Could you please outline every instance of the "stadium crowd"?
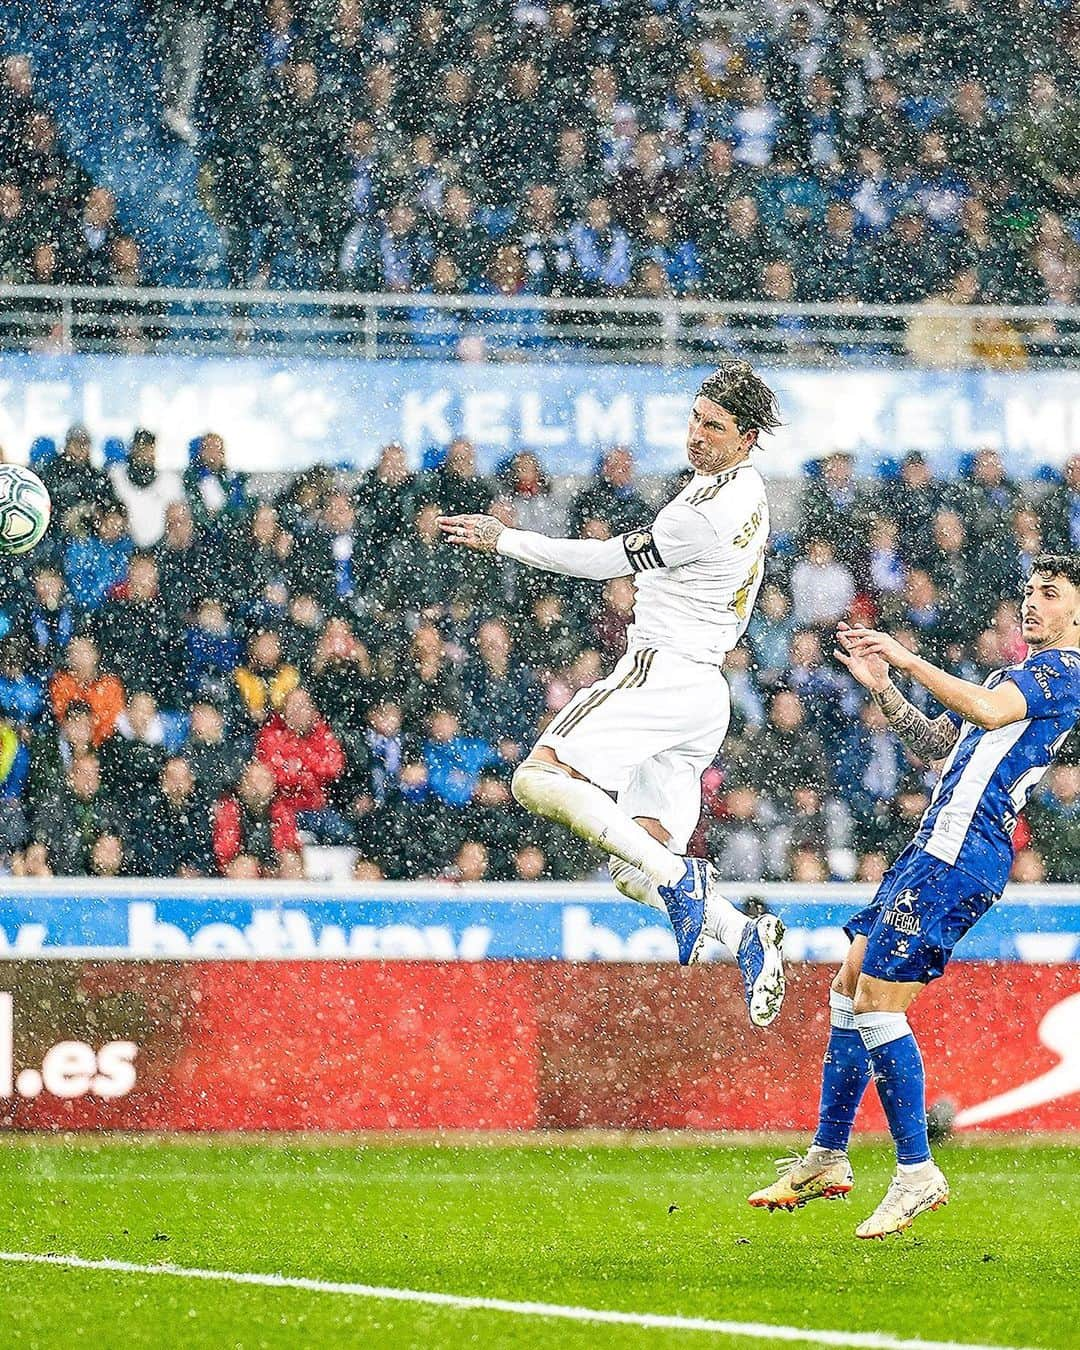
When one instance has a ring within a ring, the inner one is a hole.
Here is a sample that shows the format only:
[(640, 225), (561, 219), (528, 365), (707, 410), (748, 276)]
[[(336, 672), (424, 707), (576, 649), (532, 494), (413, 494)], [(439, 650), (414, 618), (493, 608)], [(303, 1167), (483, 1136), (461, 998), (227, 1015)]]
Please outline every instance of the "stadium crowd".
[[(626, 448), (610, 449), (593, 477), (553, 484), (534, 455), (522, 453), (484, 477), (468, 440), (455, 439), (423, 473), (413, 473), (400, 446), (384, 446), (375, 468), (347, 479), (319, 466), (257, 495), (244, 476), (230, 471), (222, 438), (210, 432), (194, 442), (182, 476), (159, 469), (154, 433), (141, 429), (98, 468), (86, 430), (72, 426), (61, 447), (39, 441), (33, 458), (54, 499), (54, 525), (37, 551), (5, 563), (0, 589), (0, 859), (16, 874), (302, 877), (308, 843), (352, 847), (357, 878), (559, 879), (591, 875), (598, 860), (566, 834), (519, 810), (509, 795), (508, 778), (542, 725), (621, 654), (633, 605), (629, 577), (598, 587), (448, 547), (436, 537), (437, 514), (493, 510), (509, 522), (547, 532), (602, 537), (647, 524), (653, 513)], [(733, 732), (704, 780), (704, 811), (693, 849), (709, 853), (730, 880), (876, 878), (906, 840), (929, 795), (930, 769), (910, 761), (872, 704), (829, 654), (835, 621), (851, 615), (883, 624), (933, 659), (974, 680), (1023, 654), (1016, 615), (1019, 583), (1035, 553), (1080, 549), (1080, 455), (1057, 481), (1014, 484), (995, 451), (982, 451), (953, 480), (936, 477), (916, 452), (869, 480), (855, 477), (849, 456), (831, 453), (811, 467), (790, 530), (778, 532), (751, 628), (726, 665), (733, 698)], [(1072, 880), (1080, 867), (1080, 758), (1065, 751), (1017, 828), (1016, 877)]]
[[(234, 286), (325, 287), (404, 293), (620, 297), (912, 302), (924, 299), (1076, 304), (1080, 293), (1080, 17), (1069, 0), (926, 2), (772, 0), (749, 6), (731, 29), (687, 0), (577, 4), (564, 0), (405, 5), (396, 0), (259, 0), (215, 6), (203, 0), (153, 0), (146, 19), (172, 41), (181, 11), (194, 24), (186, 110), (164, 108), (171, 132), (198, 144), (200, 198), (222, 231), (225, 278)], [(140, 254), (138, 220), (119, 221), (116, 200), (65, 153), (54, 114), (37, 101), (30, 59), (9, 49), (0, 77), (0, 276), (4, 280), (138, 285), (155, 270)]]
[(1060, 0), (998, 6), (983, 0), (827, 3), (781, 0), (750, 7), (730, 29), (688, 0), (474, 4), (267, 0), (264, 10), (235, 5), (210, 41), (205, 76), (203, 159), (208, 204), (225, 232), (232, 284), (345, 285), (356, 290), (517, 295), (904, 302), (955, 295), (963, 300), (1076, 304), (1080, 282), (1080, 108), (1080, 15)]
[(136, 239), (119, 224), (115, 195), (92, 177), (63, 146), (55, 116), (36, 96), (32, 65), (25, 54), (8, 53), (0, 64), (0, 282), (14, 284), (140, 285), (143, 281), (143, 268)]

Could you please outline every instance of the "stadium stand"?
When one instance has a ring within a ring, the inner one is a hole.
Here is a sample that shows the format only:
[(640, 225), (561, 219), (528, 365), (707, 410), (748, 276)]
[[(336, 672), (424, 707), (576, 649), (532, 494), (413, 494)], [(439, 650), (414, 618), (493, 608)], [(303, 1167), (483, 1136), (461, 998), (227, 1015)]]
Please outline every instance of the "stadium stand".
[(945, 9), (918, 2), (889, 7), (888, 25), (874, 23), (881, 5), (768, 4), (744, 13), (738, 32), (689, 4), (523, 5), (307, 5), (271, 0), (262, 16), (236, 7), (218, 27), (207, 66), (202, 159), (211, 201), (215, 183), (251, 182), (250, 200), (217, 193), (216, 217), (226, 236), (229, 277), (234, 284), (343, 285), (357, 290), (589, 296), (696, 295), (782, 299), (785, 274), (797, 299), (911, 301), (955, 290), (963, 273), (975, 272), (974, 299), (1076, 302), (1075, 277), (1062, 288), (1059, 264), (1068, 239), (1043, 240), (1063, 215), (1075, 248), (1080, 195), (1070, 169), (1080, 151), (1080, 121), (1069, 91), (1077, 85), (1077, 29), (1069, 8), (1051, 2), (1018, 9), (954, 0)]
[[(485, 297), (492, 307), (466, 324), (449, 308), (441, 330), (387, 326), (369, 354), (467, 355), (478, 323), (488, 350), (556, 348), (541, 302), (635, 300), (1010, 303), (1076, 307), (1080, 293), (1080, 15), (1066, 2), (762, 0), (723, 12), (684, 0), (416, 5), (390, 0), (124, 0), (110, 7), (77, 0), (44, 24), (25, 0), (0, 0), (0, 281), (102, 287), (160, 284), (379, 292), (402, 301)], [(355, 849), (358, 876), (516, 878), (584, 876), (594, 860), (511, 805), (507, 778), (537, 729), (619, 652), (632, 602), (625, 579), (596, 591), (440, 548), (433, 522), (438, 512), (496, 509), (526, 527), (577, 534), (618, 532), (645, 523), (665, 485), (637, 481), (629, 451), (613, 448), (592, 480), (554, 480), (526, 453), (485, 479), (461, 439), (416, 475), (393, 445), (360, 477), (317, 467), (291, 481), (250, 483), (232, 471), (220, 436), (201, 436), (182, 477), (158, 472), (152, 431), (97, 448), (75, 427), (60, 448), (40, 438), (30, 455), (53, 495), (55, 524), (44, 546), (0, 578), (0, 854), (19, 872), (299, 875), (310, 846)], [(847, 612), (884, 622), (951, 668), (976, 677), (1017, 652), (1016, 583), (1038, 549), (1080, 548), (1080, 459), (1056, 477), (1015, 484), (989, 450), (943, 481), (913, 452), (860, 480), (843, 454), (818, 461), (780, 534), (747, 642), (730, 660), (736, 728), (708, 776), (699, 838), (730, 878), (876, 878), (925, 802), (930, 778), (907, 760), (829, 654), (830, 626)], [(1018, 834), (1017, 870), (1027, 879), (1073, 875), (1080, 846), (1080, 779), (1067, 764), (1054, 770)], [(930, 313), (907, 318), (881, 353), (932, 366), (954, 345), (955, 321)], [(1007, 369), (1028, 359), (1006, 320), (977, 320), (963, 339), (972, 360)], [(803, 316), (785, 312), (755, 350), (813, 357)], [(157, 314), (98, 334), (104, 349), (145, 350)], [(724, 317), (702, 325), (698, 353), (725, 345)], [(653, 314), (617, 316), (648, 347)]]
[[(540, 727), (621, 651), (633, 598), (626, 578), (596, 587), (449, 549), (435, 539), (438, 512), (492, 509), (528, 527), (600, 536), (648, 523), (652, 502), (671, 484), (638, 482), (627, 450), (608, 453), (595, 478), (551, 482), (533, 455), (520, 454), (491, 479), (477, 473), (472, 445), (459, 438), (424, 473), (411, 473), (399, 446), (385, 446), (375, 468), (356, 477), (318, 467), (296, 477), (252, 484), (231, 471), (221, 437), (202, 436), (182, 477), (157, 471), (153, 433), (141, 430), (100, 469), (85, 431), (73, 426), (61, 447), (39, 443), (36, 463), (56, 502), (56, 524), (41, 548), (0, 575), (0, 855), (16, 874), (302, 876), (312, 845), (352, 849), (359, 878), (529, 879), (587, 877), (597, 862), (569, 836), (521, 812), (508, 796), (508, 777)], [(1016, 597), (1026, 563), (1041, 550), (1080, 547), (1080, 456), (1056, 482), (1012, 483), (995, 451), (980, 452), (955, 479), (937, 479), (917, 452), (871, 479), (856, 478), (845, 454), (815, 462), (790, 504), (791, 529), (779, 531), (748, 640), (729, 659), (734, 729), (707, 778), (697, 848), (709, 851), (730, 880), (876, 878), (907, 836), (933, 782), (926, 766), (911, 763), (860, 690), (830, 658), (832, 624), (845, 612), (883, 622), (933, 658), (972, 679), (1021, 654)], [(1027, 880), (1071, 878), (1080, 858), (1080, 769), (1067, 762), (1052, 770), (1018, 832), (1017, 875)]]
[[(902, 302), (938, 299), (1075, 305), (1080, 284), (1080, 109), (1080, 18), (1063, 0), (1003, 6), (980, 0), (829, 5), (769, 0), (726, 12), (684, 3), (416, 4), (285, 0), (263, 3), (69, 5), (58, 24), (35, 24), (31, 6), (12, 0), (0, 7), (5, 26), (0, 179), (5, 196), (4, 267), (9, 278), (349, 289), (393, 293)], [(114, 200), (94, 195), (88, 173)], [(132, 63), (157, 75), (134, 79)]]

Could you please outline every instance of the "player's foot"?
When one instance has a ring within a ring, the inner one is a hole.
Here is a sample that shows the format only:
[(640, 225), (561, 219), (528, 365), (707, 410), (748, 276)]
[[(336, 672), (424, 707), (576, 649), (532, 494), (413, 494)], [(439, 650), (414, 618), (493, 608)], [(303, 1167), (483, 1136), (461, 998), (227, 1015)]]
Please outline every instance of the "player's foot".
[(768, 1027), (780, 1012), (785, 994), (785, 981), (781, 945), (785, 927), (777, 916), (767, 914), (759, 918), (748, 922), (736, 955), (743, 980), (745, 997), (751, 1022), (758, 1027)]
[(896, 1173), (884, 1198), (871, 1216), (856, 1228), (855, 1235), (862, 1239), (883, 1239), (889, 1235), (905, 1231), (919, 1215), (946, 1205), (949, 1199), (948, 1183), (939, 1168), (930, 1161), (921, 1173)]
[(816, 1199), (830, 1199), (844, 1197), (853, 1187), (853, 1172), (846, 1153), (813, 1146), (805, 1157), (797, 1156), (781, 1160), (776, 1164), (780, 1175), (775, 1182), (749, 1196), (748, 1203), (755, 1207), (793, 1211)]
[(705, 899), (708, 880), (708, 865), (703, 859), (686, 858), (684, 876), (673, 886), (658, 886), (658, 891), (665, 904), (677, 941), (679, 963), (684, 966), (699, 961), (706, 941), (705, 922)]

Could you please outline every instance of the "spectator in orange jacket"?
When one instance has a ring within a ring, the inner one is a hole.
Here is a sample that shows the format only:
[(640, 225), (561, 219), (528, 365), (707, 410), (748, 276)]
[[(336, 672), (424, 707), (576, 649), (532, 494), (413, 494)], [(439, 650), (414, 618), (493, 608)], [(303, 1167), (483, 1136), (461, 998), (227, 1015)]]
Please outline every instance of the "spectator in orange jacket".
[(352, 842), (352, 829), (339, 813), (328, 806), (327, 786), (341, 775), (346, 764), (341, 745), (303, 687), (297, 687), (286, 696), (280, 712), (272, 713), (260, 731), (255, 746), (255, 758), (267, 765), (274, 776), (277, 794), (271, 811), (277, 821), (292, 820), (297, 828), (310, 834), (321, 844), (346, 844)]
[(66, 668), (55, 673), (49, 686), (54, 716), (58, 722), (62, 720), (69, 705), (74, 701), (84, 702), (91, 708), (93, 745), (98, 748), (111, 736), (125, 704), (125, 692), (120, 679), (114, 674), (102, 674), (99, 669), (99, 656), (96, 644), (90, 637), (75, 637), (69, 642), (65, 655)]

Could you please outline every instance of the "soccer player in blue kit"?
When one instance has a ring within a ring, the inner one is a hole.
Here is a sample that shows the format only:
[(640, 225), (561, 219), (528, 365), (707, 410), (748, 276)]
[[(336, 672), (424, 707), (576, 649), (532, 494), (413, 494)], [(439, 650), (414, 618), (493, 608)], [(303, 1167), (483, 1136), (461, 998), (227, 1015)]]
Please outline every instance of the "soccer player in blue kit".
[[(846, 1149), (860, 1099), (873, 1077), (896, 1145), (897, 1171), (884, 1199), (855, 1232), (859, 1238), (880, 1238), (906, 1230), (917, 1216), (948, 1203), (949, 1185), (932, 1158), (928, 1141), (923, 1062), (905, 1012), (926, 983), (941, 976), (957, 942), (1001, 895), (1011, 868), (1013, 828), (1030, 794), (1080, 719), (1080, 556), (1039, 555), (1023, 591), (1021, 632), (1031, 651), (1024, 661), (992, 672), (982, 686), (946, 673), (882, 632), (840, 624), (836, 657), (871, 693), (895, 732), (920, 759), (945, 762), (916, 836), (886, 874), (872, 903), (848, 920), (849, 952), (830, 989), (831, 1031), (824, 1062), (819, 1124), (808, 1154), (781, 1162), (779, 1180), (748, 1197), (751, 1206), (794, 1210), (814, 1199), (847, 1195), (854, 1181)], [(890, 666), (922, 685), (947, 711), (932, 720), (915, 708), (890, 681)]]

